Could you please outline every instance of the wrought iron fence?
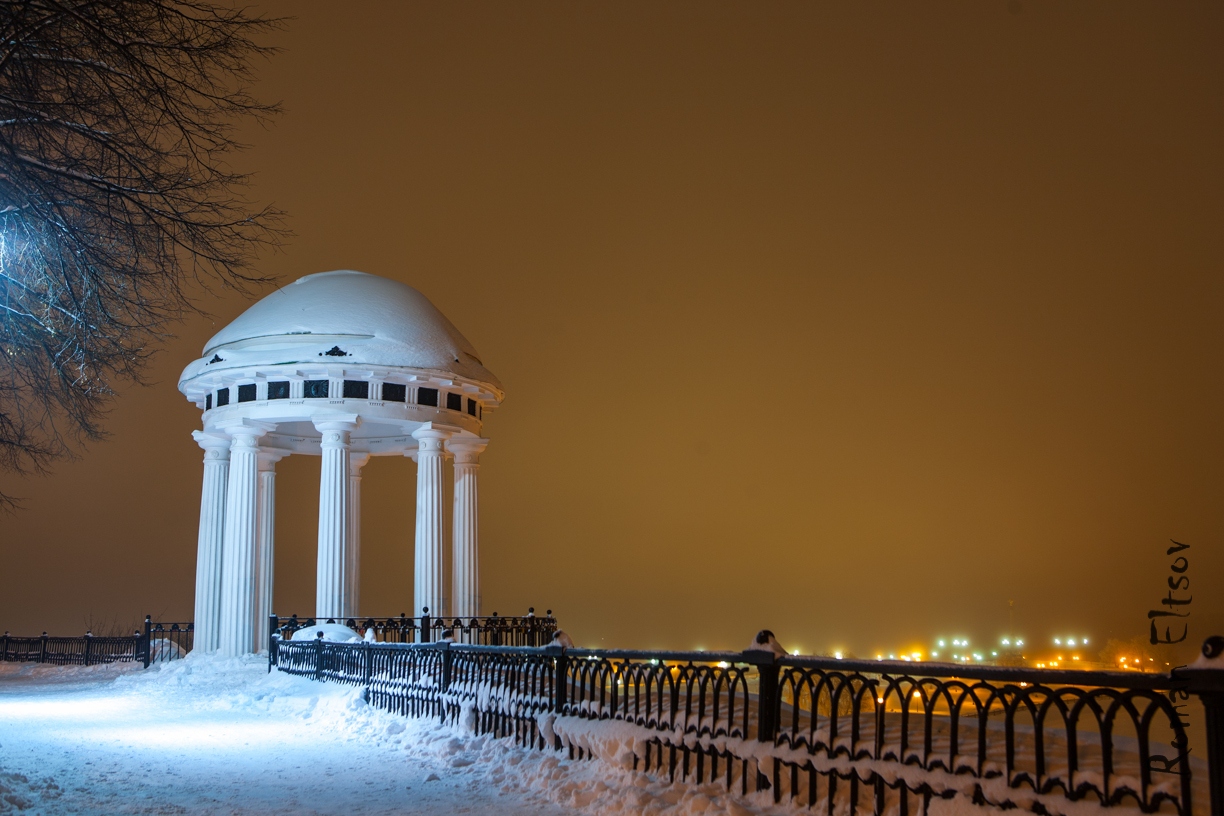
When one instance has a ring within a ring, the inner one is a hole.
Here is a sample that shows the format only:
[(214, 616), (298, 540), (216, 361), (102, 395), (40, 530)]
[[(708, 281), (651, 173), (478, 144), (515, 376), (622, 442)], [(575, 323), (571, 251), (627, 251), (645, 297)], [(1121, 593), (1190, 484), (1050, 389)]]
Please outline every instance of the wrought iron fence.
[(49, 636), (45, 631), (40, 637), (26, 637), (12, 636), (7, 630), (0, 641), (0, 661), (45, 663), (55, 665), (81, 665), (86, 666), (120, 662), (141, 662), (146, 669), (151, 663), (163, 662), (183, 657), (193, 648), (193, 623), (154, 622), (146, 615), (143, 632), (137, 631), (130, 636), (96, 636), (89, 632), (79, 637)]
[[(768, 790), (776, 802), (789, 798), (824, 813), (925, 814), (934, 800), (962, 797), (975, 803), (1042, 813), (1064, 812), (1071, 801), (1191, 816), (1195, 802), (1211, 805), (1196, 812), (1224, 813), (1224, 670), (1188, 668), (1167, 674), (1053, 670), (775, 656), (768, 652), (649, 652), (488, 646), (457, 644), (348, 644), (274, 639), (270, 658), (280, 671), (364, 687), (372, 705), (410, 716), (435, 717), (541, 749), (567, 749), (571, 757), (604, 756), (610, 744), (623, 751), (630, 733), (633, 767), (677, 779), (720, 784), (736, 794)], [(1182, 718), (1170, 697), (1197, 695), (1207, 709), (1208, 762), (1190, 760)], [(1203, 648), (1212, 657), (1224, 651), (1224, 638), (1210, 638)], [(606, 740), (603, 721), (618, 721), (617, 739)]]
[(500, 617), (495, 613), (488, 617), (431, 617), (426, 606), (421, 617), (411, 618), (402, 613), (396, 617), (338, 618), (324, 619), (274, 616), (269, 620), (270, 633), (288, 641), (298, 629), (314, 626), (318, 622), (343, 624), (361, 634), (372, 628), (376, 642), (408, 644), (438, 642), (447, 638), (457, 643), (514, 646), (543, 646), (549, 644), (557, 630), (557, 622), (549, 609), (544, 616), (536, 616), (532, 607), (527, 615), (519, 617)]
[(146, 669), (151, 663), (167, 662), (185, 657), (194, 648), (194, 622), (152, 622), (147, 615), (145, 623), (145, 633), (146, 649), (143, 657)]

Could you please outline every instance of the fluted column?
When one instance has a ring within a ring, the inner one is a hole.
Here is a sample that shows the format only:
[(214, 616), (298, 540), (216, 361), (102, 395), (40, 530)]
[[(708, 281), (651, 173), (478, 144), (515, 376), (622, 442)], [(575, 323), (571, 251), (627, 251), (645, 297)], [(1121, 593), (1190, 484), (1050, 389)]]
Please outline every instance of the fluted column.
[(316, 583), (316, 617), (321, 622), (328, 619), (343, 620), (347, 611), (349, 580), (347, 573), (351, 519), (351, 500), (349, 476), (350, 433), (360, 425), (360, 418), (355, 415), (344, 415), (344, 417), (313, 421), (321, 436), (322, 460), (320, 477), (317, 578)]
[(358, 618), (360, 610), (359, 600), (360, 588), (360, 531), (361, 527), (360, 502), (361, 470), (368, 461), (370, 456), (369, 452), (351, 452), (349, 456), (350, 519), (349, 536), (347, 544), (347, 560), (346, 575), (348, 579), (347, 601), (345, 614), (346, 618)]
[(230, 440), (222, 436), (195, 431), (192, 436), (205, 452), (198, 539), (194, 621), (194, 648), (202, 653), (215, 652), (219, 645), (222, 557), (223, 550), (226, 496), (229, 467), (229, 450)]
[(445, 616), (448, 610), (444, 609), (443, 563), (445, 532), (445, 504), (443, 475), (445, 455), (445, 443), (454, 433), (428, 423), (411, 434), (419, 442), (416, 454), (417, 476), (414, 589), (415, 615), (420, 615), (423, 608), (428, 608), (433, 616)]
[(255, 649), (257, 509), (257, 473), (258, 439), (272, 427), (245, 419), (219, 426), (231, 436), (230, 455), (230, 469), (227, 491), (222, 564), (220, 629), (219, 647), (222, 654), (232, 656), (253, 653)]
[(466, 618), (479, 616), (481, 604), (479, 581), (478, 542), (478, 483), (479, 457), (489, 443), (487, 439), (464, 437), (452, 437), (446, 445), (454, 457), (454, 475), (452, 575), (451, 615)]
[(258, 488), (256, 578), (256, 594), (255, 637), (256, 651), (263, 652), (269, 648), (269, 630), (267, 622), (273, 610), (274, 570), (275, 510), (275, 465), (286, 453), (262, 447), (257, 456)]

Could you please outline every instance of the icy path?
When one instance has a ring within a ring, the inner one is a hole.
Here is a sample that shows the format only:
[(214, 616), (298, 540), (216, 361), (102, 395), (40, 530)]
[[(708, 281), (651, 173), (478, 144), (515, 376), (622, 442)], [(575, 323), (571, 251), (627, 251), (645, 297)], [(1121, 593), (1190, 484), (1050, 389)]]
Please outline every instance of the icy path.
[(191, 658), (146, 672), (132, 667), (49, 667), (0, 663), (0, 813), (51, 814), (400, 814), (663, 814), (681, 816), (788, 812), (761, 804), (752, 810), (730, 800), (715, 786), (661, 785), (640, 774), (593, 762), (569, 762), (541, 752), (518, 750), (511, 743), (474, 737), (432, 724), (395, 717), (364, 705), (359, 690), (266, 672), (266, 662)]

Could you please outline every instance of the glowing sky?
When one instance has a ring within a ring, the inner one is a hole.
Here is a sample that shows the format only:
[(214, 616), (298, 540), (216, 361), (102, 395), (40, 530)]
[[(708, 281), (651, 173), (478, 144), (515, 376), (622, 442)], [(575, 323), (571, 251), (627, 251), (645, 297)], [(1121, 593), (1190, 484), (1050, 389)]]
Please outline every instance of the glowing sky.
[[(930, 4), (672, 3), (268, 4), (273, 13), (294, 14), (257, 91), (288, 111), (270, 130), (251, 129), (241, 165), (259, 172), (255, 195), (288, 210), (296, 237), (262, 267), (282, 280), (348, 267), (403, 280), (424, 292), (470, 339), (507, 388), (506, 405), (488, 419), (481, 488), (484, 608), (506, 614), (552, 607), (580, 645), (738, 648), (764, 626), (788, 646), (872, 655), (962, 636), (985, 646), (1007, 633), (1011, 599), (1017, 634), (1036, 642), (1071, 632), (1096, 639), (1141, 637), (1166, 590), (1168, 538), (1190, 544), (1191, 642), (1224, 630), (1221, 389), (1224, 190), (1224, 11), (1216, 4), (1012, 2)], [(23, 514), (0, 520), (4, 580), (0, 617), (12, 631), (79, 631), (86, 617), (190, 616), (202, 453), (189, 437), (200, 418), (173, 385), (208, 337), (248, 305), (238, 297), (203, 298), (216, 318), (191, 320), (156, 362), (151, 389), (126, 388), (108, 424), (114, 435), (47, 479), (5, 485), (30, 499)], [(409, 460), (373, 460), (363, 478), (363, 611), (394, 615), (409, 609), (415, 473)], [(312, 611), (318, 458), (293, 458), (278, 465), (277, 611)]]

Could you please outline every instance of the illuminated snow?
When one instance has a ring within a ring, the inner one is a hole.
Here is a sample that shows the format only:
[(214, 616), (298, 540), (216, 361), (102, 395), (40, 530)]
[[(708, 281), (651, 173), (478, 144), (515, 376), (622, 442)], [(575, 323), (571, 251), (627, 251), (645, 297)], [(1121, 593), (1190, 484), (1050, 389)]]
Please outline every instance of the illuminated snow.
[(49, 667), (0, 663), (0, 813), (46, 816), (65, 813), (290, 814), (636, 814), (645, 812), (682, 816), (761, 813), (778, 815), (805, 812), (774, 807), (759, 795), (747, 803), (733, 801), (718, 785), (668, 785), (621, 767), (516, 748), (511, 741), (477, 737), (452, 728), (390, 715), (365, 705), (358, 689), (267, 672), (265, 659), (190, 658), (143, 671), (134, 667)]

